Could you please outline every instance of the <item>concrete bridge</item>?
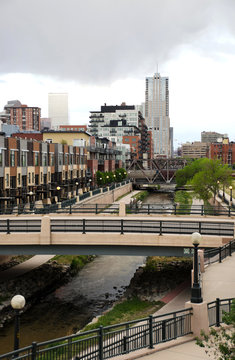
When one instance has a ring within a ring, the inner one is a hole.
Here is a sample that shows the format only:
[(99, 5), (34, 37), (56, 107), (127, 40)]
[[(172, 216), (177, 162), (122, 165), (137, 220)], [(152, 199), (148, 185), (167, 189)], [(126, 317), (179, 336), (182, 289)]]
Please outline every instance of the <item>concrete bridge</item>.
[(2, 218), (0, 220), (0, 255), (11, 254), (81, 254), (132, 255), (140, 255), (179, 256), (191, 256), (192, 251), (191, 234), (196, 231), (200, 232), (203, 237), (200, 247), (205, 248), (212, 248), (222, 246), (234, 238), (234, 220), (203, 219), (199, 218), (182, 219), (182, 217), (174, 217), (174, 219), (167, 219), (163, 217), (140, 217), (128, 216), (121, 218), (114, 217), (91, 216), (88, 218), (84, 218), (76, 216), (47, 216), (41, 216)]

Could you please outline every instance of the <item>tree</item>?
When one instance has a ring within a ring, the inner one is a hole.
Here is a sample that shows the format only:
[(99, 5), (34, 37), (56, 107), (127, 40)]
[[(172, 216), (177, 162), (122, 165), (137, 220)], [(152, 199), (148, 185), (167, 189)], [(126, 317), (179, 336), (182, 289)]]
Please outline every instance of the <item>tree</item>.
[(105, 184), (105, 182), (104, 173), (100, 171), (97, 171), (96, 174), (96, 180), (98, 185), (101, 186)]
[(205, 334), (205, 332), (201, 331), (201, 339), (197, 338), (196, 343), (200, 346), (205, 348), (205, 352), (214, 359), (221, 360), (235, 360), (235, 300), (233, 300), (230, 313), (224, 313), (223, 321), (225, 324), (230, 325), (227, 329), (223, 325), (219, 330), (212, 328), (209, 335)]
[(231, 184), (232, 176), (232, 170), (226, 165), (222, 165), (220, 161), (206, 158), (202, 158), (194, 161), (181, 170), (177, 171), (176, 177), (177, 185), (179, 186), (187, 184), (192, 185), (194, 191), (194, 195), (198, 198), (207, 201), (213, 196), (215, 200), (216, 194), (221, 186), (227, 186)]

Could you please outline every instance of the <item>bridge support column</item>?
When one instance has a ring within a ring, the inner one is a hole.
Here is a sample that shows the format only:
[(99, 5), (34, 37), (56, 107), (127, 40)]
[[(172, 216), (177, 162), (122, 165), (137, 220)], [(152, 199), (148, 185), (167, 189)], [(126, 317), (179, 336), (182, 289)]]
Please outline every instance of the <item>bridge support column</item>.
[(43, 216), (41, 220), (41, 227), (40, 240), (40, 244), (48, 244), (48, 246), (51, 242), (51, 225), (50, 227), (51, 220), (49, 216)]
[(191, 303), (189, 300), (185, 305), (186, 308), (192, 308), (191, 323), (191, 332), (192, 330), (194, 336), (196, 337), (196, 336), (200, 337), (200, 333), (202, 329), (206, 334), (209, 334), (209, 324), (207, 302), (197, 303)]
[(126, 216), (126, 207), (124, 202), (120, 202), (119, 207), (119, 216), (123, 217)]

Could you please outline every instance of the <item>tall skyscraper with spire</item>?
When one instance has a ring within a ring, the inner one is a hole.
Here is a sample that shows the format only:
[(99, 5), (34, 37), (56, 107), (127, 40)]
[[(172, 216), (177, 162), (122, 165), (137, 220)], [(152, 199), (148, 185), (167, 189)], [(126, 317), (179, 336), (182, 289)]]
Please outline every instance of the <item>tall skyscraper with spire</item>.
[(154, 157), (160, 155), (168, 157), (172, 156), (171, 151), (171, 143), (173, 140), (170, 135), (170, 129), (169, 106), (169, 77), (161, 77), (160, 73), (156, 73), (151, 77), (147, 77), (146, 80), (145, 105), (145, 115), (146, 123), (149, 128), (152, 132), (153, 148)]

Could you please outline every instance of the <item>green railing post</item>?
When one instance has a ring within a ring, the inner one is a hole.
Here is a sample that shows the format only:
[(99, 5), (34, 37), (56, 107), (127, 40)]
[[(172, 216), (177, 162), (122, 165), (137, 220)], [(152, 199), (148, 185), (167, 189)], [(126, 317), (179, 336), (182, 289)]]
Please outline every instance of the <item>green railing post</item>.
[(162, 342), (165, 342), (166, 340), (166, 320), (162, 320)]
[(199, 222), (199, 231), (198, 231), (201, 235), (201, 222)]
[(127, 338), (125, 335), (123, 338), (123, 353), (127, 353)]
[(151, 314), (149, 317), (149, 348), (152, 349), (153, 349), (153, 317)]
[(103, 360), (103, 328), (101, 325), (99, 328), (99, 360)]
[(96, 214), (98, 214), (98, 204), (96, 204)]
[(10, 234), (10, 219), (7, 219), (7, 234)]
[(69, 338), (68, 341), (68, 355), (67, 359), (72, 359), (73, 356), (72, 351), (72, 338)]
[(36, 342), (32, 342), (32, 347), (31, 360), (36, 360), (37, 350), (37, 343)]
[(72, 214), (72, 205), (70, 204), (69, 214)]
[(220, 264), (222, 260), (221, 255), (222, 255), (221, 252), (221, 247), (219, 247), (219, 262)]
[(148, 216), (150, 213), (150, 204), (148, 204)]
[(178, 334), (177, 333), (177, 325), (176, 320), (176, 316), (175, 312), (173, 316), (174, 322), (174, 338), (176, 339)]
[(204, 205), (201, 205), (201, 216), (203, 216), (204, 212)]
[(129, 335), (129, 324), (127, 324), (126, 327), (126, 336), (125, 334), (126, 342), (126, 353), (130, 352), (129, 351), (129, 341), (128, 343)]
[(123, 235), (124, 234), (123, 223), (123, 219), (121, 219), (121, 234)]
[(229, 256), (232, 256), (232, 243), (230, 240), (229, 245)]
[(86, 234), (86, 232), (85, 229), (86, 231), (85, 226), (85, 219), (83, 219), (83, 234)]
[(229, 211), (228, 215), (230, 218), (231, 214), (231, 206), (229, 206), (228, 213)]
[(174, 215), (176, 215), (176, 210), (177, 206), (178, 205), (174, 204)]
[(218, 298), (216, 298), (216, 326), (219, 327), (220, 325), (220, 299)]

